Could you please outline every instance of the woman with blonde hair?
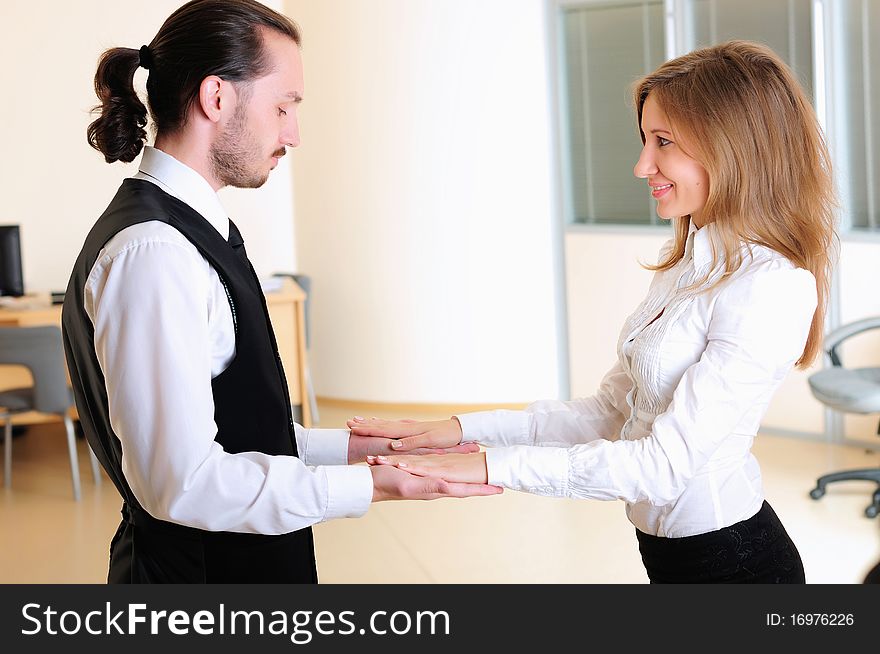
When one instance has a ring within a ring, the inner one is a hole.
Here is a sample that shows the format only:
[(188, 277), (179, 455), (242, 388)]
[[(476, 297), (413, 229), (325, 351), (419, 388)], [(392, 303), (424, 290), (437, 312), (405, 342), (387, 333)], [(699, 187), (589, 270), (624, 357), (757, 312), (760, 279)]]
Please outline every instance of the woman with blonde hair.
[(544, 495), (624, 501), (650, 582), (803, 583), (806, 576), (797, 549), (764, 496), (759, 466), (750, 449), (771, 397), (793, 366), (806, 369), (819, 353), (834, 241), (832, 184), (829, 158), (817, 120), (806, 95), (788, 67), (767, 46), (733, 40), (670, 60), (635, 85), (634, 96), (643, 148), (634, 169), (657, 201), (657, 214), (673, 221), (674, 238), (662, 249), (647, 296), (624, 323), (617, 345), (617, 363), (604, 377), (596, 396), (570, 401), (541, 401), (521, 411), (502, 410), (464, 414), (443, 421), (423, 422), (354, 419), (348, 423), (354, 434), (387, 437), (397, 452), (475, 442), (490, 446), (485, 452), (416, 457), (400, 455), (370, 459), (370, 464), (396, 465), (414, 473), (457, 481), (487, 483)]

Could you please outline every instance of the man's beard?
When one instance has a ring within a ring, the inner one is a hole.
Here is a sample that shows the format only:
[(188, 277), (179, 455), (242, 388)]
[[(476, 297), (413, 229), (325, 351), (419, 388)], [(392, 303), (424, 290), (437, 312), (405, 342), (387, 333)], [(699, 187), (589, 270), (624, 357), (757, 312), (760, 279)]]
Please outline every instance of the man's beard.
[(243, 97), (237, 106), (234, 114), (225, 130), (212, 145), (210, 149), (210, 160), (214, 177), (225, 185), (241, 188), (259, 188), (268, 180), (269, 170), (263, 171), (256, 165), (261, 159), (259, 148), (247, 127), (245, 111), (246, 102)]

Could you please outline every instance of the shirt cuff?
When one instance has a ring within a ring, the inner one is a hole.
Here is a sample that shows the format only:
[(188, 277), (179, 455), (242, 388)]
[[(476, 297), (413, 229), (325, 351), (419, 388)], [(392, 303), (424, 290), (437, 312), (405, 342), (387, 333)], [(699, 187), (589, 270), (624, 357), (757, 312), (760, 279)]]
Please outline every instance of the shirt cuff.
[(530, 431), (530, 415), (524, 411), (502, 410), (492, 411), (474, 412), (455, 416), (460, 422), (463, 435), (462, 442), (479, 442), (487, 445), (498, 446), (531, 444)]
[(348, 448), (350, 433), (348, 429), (310, 429), (300, 428), (297, 432), (297, 442), (300, 459), (307, 465), (313, 466), (320, 465), (348, 465)]
[(486, 461), (489, 484), (502, 486), (510, 489), (543, 495), (564, 496), (568, 494), (569, 463), (567, 450), (563, 448), (523, 446), (492, 448), (486, 450)]
[(373, 482), (372, 473), (366, 465), (346, 465), (344, 466), (331, 466), (323, 467), (328, 482), (328, 502), (324, 520), (339, 518), (353, 518), (360, 517), (366, 513), (370, 506), (373, 496)]

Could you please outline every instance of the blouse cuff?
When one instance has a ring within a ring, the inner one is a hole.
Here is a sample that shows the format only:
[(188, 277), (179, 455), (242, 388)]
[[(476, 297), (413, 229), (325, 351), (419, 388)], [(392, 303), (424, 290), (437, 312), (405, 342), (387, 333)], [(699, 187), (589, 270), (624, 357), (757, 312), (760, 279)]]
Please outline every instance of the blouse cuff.
[(494, 446), (531, 444), (529, 424), (530, 416), (525, 411), (502, 410), (487, 411), (467, 413), (455, 416), (460, 422), (463, 435), (461, 442), (477, 442)]
[(569, 469), (568, 455), (566, 448), (524, 446), (517, 446), (497, 449), (491, 447), (485, 451), (489, 484), (502, 486), (510, 489), (542, 495), (559, 496), (567, 496)]
[(370, 506), (373, 496), (373, 481), (372, 474), (368, 467), (363, 465), (347, 465), (343, 466), (331, 466), (323, 467), (328, 483), (328, 502), (324, 520), (339, 518), (353, 518), (360, 517), (366, 513)]

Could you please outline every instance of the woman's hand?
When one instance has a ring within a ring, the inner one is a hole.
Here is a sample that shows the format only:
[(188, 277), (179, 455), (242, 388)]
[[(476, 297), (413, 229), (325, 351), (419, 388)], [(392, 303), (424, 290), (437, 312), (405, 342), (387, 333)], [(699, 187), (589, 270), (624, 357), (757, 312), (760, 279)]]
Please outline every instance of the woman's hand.
[[(382, 437), (358, 436), (353, 431), (349, 438), (348, 451), (348, 464), (363, 463), (368, 456), (392, 454), (398, 450), (392, 449), (394, 441)], [(430, 454), (439, 455), (449, 453), (463, 453), (478, 452), (480, 448), (476, 443), (457, 445), (450, 448), (416, 448), (408, 453), (413, 455)]]
[[(394, 421), (375, 418), (367, 419), (356, 417), (346, 422), (353, 435), (364, 437), (377, 437), (391, 440), (391, 451), (413, 453), (423, 449), (454, 448), (461, 443), (462, 433), (460, 423), (454, 417), (447, 420), (429, 421), (400, 420)], [(468, 446), (468, 449), (458, 451), (475, 451), (480, 448)]]
[(367, 457), (367, 464), (374, 466), (393, 466), (418, 476), (439, 478), (451, 482), (458, 482), (478, 484), (487, 484), (488, 479), (485, 452), (466, 454), (455, 454), (414, 456), (404, 455)]

